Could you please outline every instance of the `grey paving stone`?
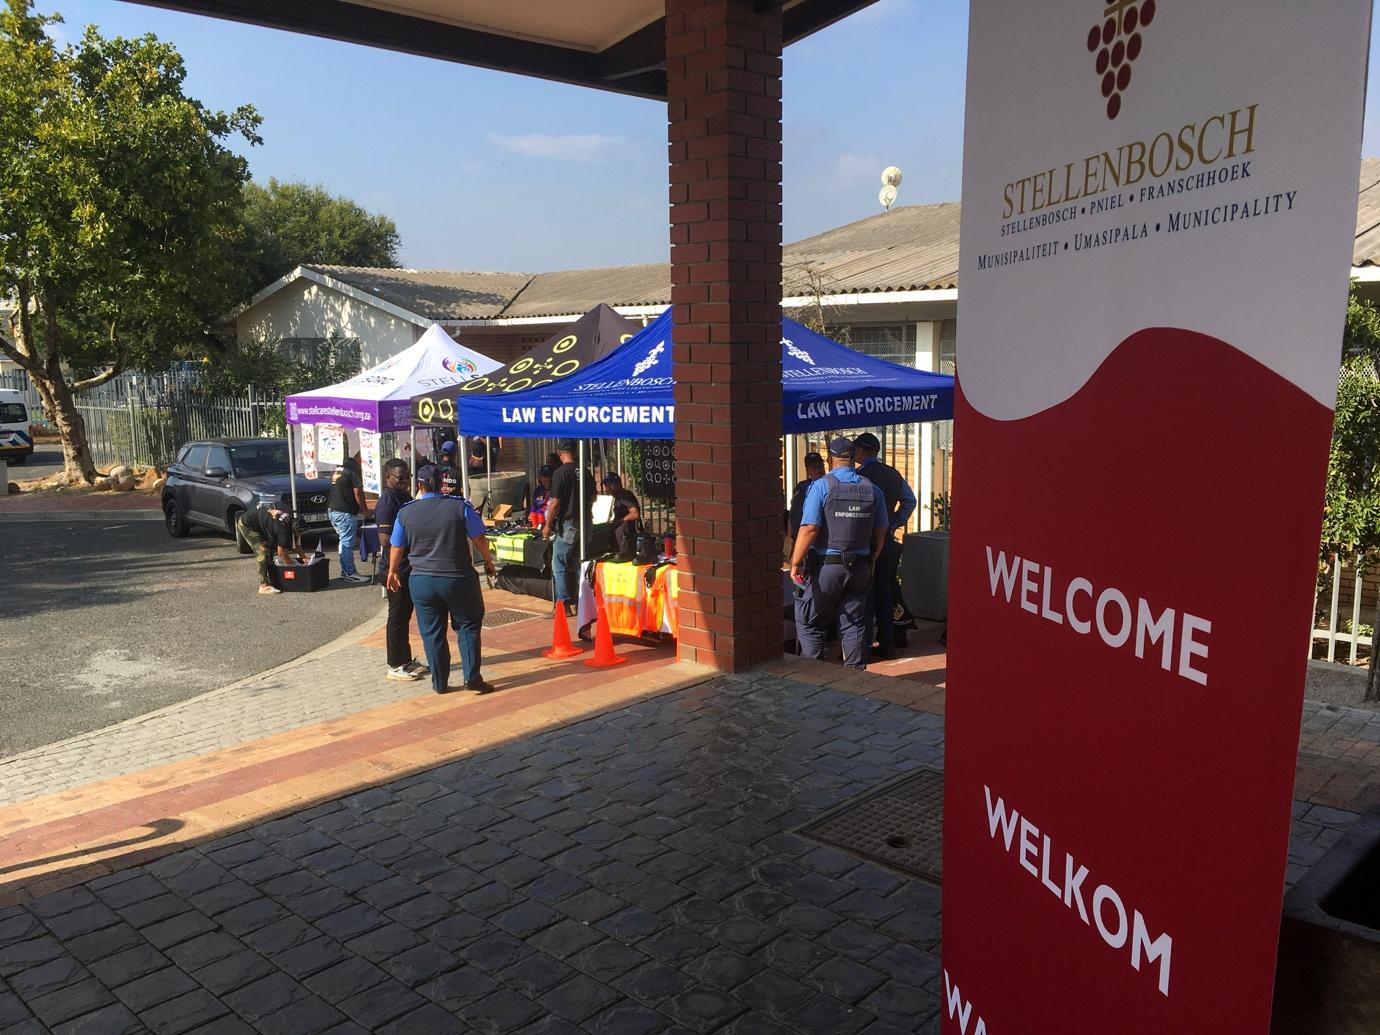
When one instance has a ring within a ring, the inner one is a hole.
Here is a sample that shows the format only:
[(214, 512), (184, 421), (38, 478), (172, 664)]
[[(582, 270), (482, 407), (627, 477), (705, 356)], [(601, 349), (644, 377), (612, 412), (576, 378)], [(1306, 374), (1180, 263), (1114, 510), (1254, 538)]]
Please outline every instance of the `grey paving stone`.
[(530, 1000), (514, 991), (506, 989), (499, 990), (461, 1008), (460, 1015), (466, 1022), (487, 1035), (501, 1035), (529, 1024), (542, 1016), (545, 1011)]
[(71, 911), (97, 904), (98, 900), (90, 890), (83, 886), (76, 886), (47, 894), (27, 904), (27, 908), (34, 914), (45, 921)]
[(165, 951), (166, 956), (183, 969), (190, 972), (205, 966), (243, 950), (244, 944), (238, 939), (224, 932), (214, 931), (203, 934), (169, 947)]
[(649, 956), (614, 939), (607, 939), (585, 949), (569, 958), (570, 965), (598, 981), (606, 983), (648, 962)]
[(409, 950), (425, 944), (425, 939), (419, 934), (403, 924), (390, 922), (346, 942), (345, 946), (349, 951), (375, 963), (379, 963)]
[(115, 1003), (114, 998), (106, 987), (92, 977), (87, 976), (69, 983), (58, 990), (31, 997), (26, 997), (26, 1005), (40, 1020), (50, 1028)]
[(409, 986), (414, 988), (432, 980), (440, 975), (460, 967), (462, 963), (458, 957), (432, 944), (423, 944), (384, 961), (381, 966), (396, 978)]
[(467, 1026), (449, 1013), (432, 1003), (426, 1003), (417, 1009), (378, 1029), (379, 1035), (418, 1035), (423, 1032), (427, 1035), (457, 1035), (467, 1030)]
[(882, 985), (885, 980), (885, 975), (860, 963), (841, 957), (836, 957), (827, 961), (804, 977), (805, 982), (845, 1003), (855, 1004)]
[(273, 973), (275, 968), (263, 957), (246, 949), (211, 963), (192, 972), (192, 976), (213, 994), (222, 997)]
[(387, 916), (414, 929), (422, 929), (456, 913), (456, 906), (448, 899), (441, 895), (433, 893), (426, 893), (387, 910)]
[(682, 969), (699, 982), (721, 991), (730, 991), (763, 970), (763, 964), (731, 949), (717, 948), (685, 964)]
[(788, 1017), (788, 1022), (801, 1031), (823, 1035), (848, 1035), (861, 1031), (876, 1020), (874, 1016), (863, 1009), (847, 1005), (827, 995), (817, 993), (798, 1006)]
[[(47, 958), (32, 963), (7, 976), (11, 989), (27, 1000), (64, 988), (89, 976), (87, 971), (74, 956), (59, 955), (54, 958)], [(12, 947), (5, 952), (4, 961), (7, 965), (15, 961), (14, 954), (33, 942), (26, 942)]]
[(447, 949), (454, 951), (460, 949), (494, 930), (484, 919), (470, 914), (458, 913), (424, 929), (420, 933), (423, 937)]
[(299, 981), (311, 976), (341, 960), (344, 955), (343, 950), (339, 944), (324, 936), (320, 936), (314, 939), (271, 954), (272, 963), (293, 978)]
[(530, 941), (524, 941), (501, 931), (495, 931), (475, 940), (459, 950), (459, 956), (488, 973), (496, 973), (542, 948), (540, 935)]
[(574, 968), (544, 953), (536, 952), (497, 972), (495, 976), (501, 983), (530, 999), (534, 999), (577, 974)]
[(746, 1012), (747, 1006), (732, 997), (705, 986), (693, 986), (661, 1004), (660, 1010), (693, 1031), (704, 1033), (718, 1030), (739, 1014)]
[(92, 901), (75, 909), (44, 918), (44, 924), (57, 939), (66, 940), (104, 929), (120, 922), (120, 918), (109, 906), (99, 901)]
[(235, 1013), (252, 1023), (284, 1008), (293, 1002), (304, 997), (308, 994), (304, 987), (279, 970), (274, 972), (223, 996), (223, 1000)]
[(530, 944), (535, 948), (563, 960), (594, 944), (604, 938), (600, 932), (574, 920), (567, 919), (547, 928), (530, 939)]
[(337, 1002), (383, 983), (389, 977), (382, 969), (356, 956), (347, 956), (303, 980), (304, 987), (329, 1002)]
[(760, 1011), (778, 1020), (783, 1020), (813, 994), (805, 985), (770, 970), (763, 970), (746, 981), (733, 991), (735, 996), (753, 1007), (754, 1011)]
[(387, 922), (387, 916), (369, 906), (356, 902), (329, 914), (315, 918), (313, 922), (325, 934), (342, 943), (374, 929)]
[(188, 911), (192, 908), (186, 901), (171, 893), (166, 893), (121, 907), (116, 910), (126, 922), (137, 928), (146, 928)]
[(605, 933), (623, 942), (633, 943), (669, 926), (671, 921), (663, 917), (636, 906), (630, 906), (597, 922), (593, 925)]
[(390, 978), (383, 982), (342, 1000), (332, 1002), (336, 1008), (367, 1029), (375, 1030), (387, 1023), (416, 1010), (426, 1004), (427, 1000), (400, 982)]
[(903, 1027), (935, 1010), (936, 998), (934, 994), (918, 986), (900, 981), (888, 981), (863, 1000), (861, 1006), (884, 1022)]
[(137, 1017), (125, 1007), (116, 1003), (98, 1009), (67, 1021), (54, 1025), (51, 1030), (54, 1035), (124, 1035), (128, 1033), (142, 1032), (146, 1030)]
[(651, 961), (613, 980), (612, 986), (644, 1004), (656, 1006), (695, 985), (695, 981), (683, 972), (656, 961)]
[(865, 925), (851, 920), (832, 928), (818, 938), (820, 942), (836, 952), (862, 962), (867, 962), (895, 944), (894, 940), (888, 936), (880, 933)]
[(502, 987), (498, 981), (474, 967), (466, 966), (443, 974), (422, 985), (417, 989), (419, 993), (452, 1013), (497, 991)]
[(114, 987), (114, 994), (125, 1006), (136, 1013), (141, 1013), (161, 1004), (193, 991), (200, 987), (196, 981), (175, 967), (168, 966), (161, 970), (153, 972)]
[(341, 1012), (317, 996), (308, 995), (292, 1001), (282, 1008), (254, 1020), (253, 1029), (263, 1035), (319, 1035), (347, 1020)]
[(572, 1023), (554, 1015), (549, 1015), (521, 1029), (518, 1035), (585, 1035), (589, 1029)]
[(141, 943), (99, 960), (93, 961), (88, 967), (92, 974), (109, 987), (113, 987), (130, 982), (165, 969), (172, 965), (169, 958), (148, 943)]
[(540, 996), (538, 1002), (553, 1013), (574, 1023), (579, 1023), (617, 1002), (622, 998), (621, 994), (608, 986), (583, 974), (575, 974), (566, 981)]

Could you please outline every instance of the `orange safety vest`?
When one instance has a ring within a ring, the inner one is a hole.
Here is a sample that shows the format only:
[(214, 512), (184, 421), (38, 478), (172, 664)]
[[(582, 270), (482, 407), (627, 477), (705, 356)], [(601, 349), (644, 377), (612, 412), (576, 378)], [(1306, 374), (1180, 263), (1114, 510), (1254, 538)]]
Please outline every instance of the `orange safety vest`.
[(678, 571), (674, 565), (667, 565), (660, 568), (656, 573), (653, 584), (645, 599), (643, 622), (645, 629), (668, 632), (673, 636), (678, 634)]
[(643, 575), (645, 568), (631, 563), (606, 562), (599, 565), (598, 577), (611, 633), (632, 636), (641, 636), (642, 626), (640, 613), (643, 594)]

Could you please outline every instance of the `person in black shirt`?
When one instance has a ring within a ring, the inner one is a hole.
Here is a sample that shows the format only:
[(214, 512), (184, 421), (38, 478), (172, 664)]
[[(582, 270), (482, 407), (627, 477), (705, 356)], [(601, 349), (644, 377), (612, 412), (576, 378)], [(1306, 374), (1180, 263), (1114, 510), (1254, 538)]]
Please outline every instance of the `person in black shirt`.
[(904, 530), (917, 505), (917, 499), (901, 473), (880, 459), (881, 446), (878, 437), (869, 432), (859, 435), (855, 440), (858, 471), (882, 491), (885, 500), (888, 525), (886, 540), (876, 561), (873, 583), (873, 613), (869, 628), (869, 644), (874, 634), (878, 645), (874, 656), (883, 661), (894, 657), (894, 647), (904, 645), (904, 633), (897, 634), (894, 619), (897, 571), (903, 547), (896, 539), (896, 533)]
[(462, 480), (458, 469), (455, 464), (457, 446), (455, 441), (448, 440), (441, 445), (441, 461), (436, 465), (439, 481), (439, 490), (442, 495), (458, 497), (462, 495)]
[[(588, 469), (581, 471), (574, 462), (576, 446), (574, 440), (565, 440), (557, 447), (562, 463), (553, 476), (545, 526), (543, 533), (547, 538), (555, 537), (552, 553), (552, 565), (555, 584), (555, 600), (569, 605), (576, 601), (574, 581), (578, 573), (580, 532), (582, 527), (587, 535), (592, 524), (592, 509), (595, 496), (595, 486), (592, 474)], [(581, 486), (583, 485), (584, 507), (580, 506)]]
[(623, 487), (620, 475), (609, 471), (602, 478), (604, 493), (613, 497), (614, 505), (612, 518), (613, 526), (612, 533), (615, 553), (622, 559), (633, 557), (636, 547), (636, 537), (643, 529), (639, 501), (633, 492)]
[(271, 557), (274, 553), (285, 562), (291, 562), (289, 551), (293, 544), (293, 536), (286, 512), (276, 508), (260, 507), (240, 513), (236, 523), (239, 534), (252, 549), (256, 557), (260, 584), (258, 591), (261, 596), (282, 592), (272, 585), (270, 579), (270, 569)]
[[(404, 555), (399, 562), (400, 585), (397, 590), (387, 589), (388, 609), (386, 628), (387, 663), (386, 679), (398, 681), (417, 681), (430, 672), (429, 668), (417, 660), (411, 650), (409, 634), (414, 607), (409, 588), (410, 565)], [(383, 467), (383, 489), (375, 507), (375, 520), (378, 526), (384, 569), (389, 568), (390, 552), (389, 539), (398, 510), (412, 499), (409, 489), (410, 471), (406, 460), (391, 459)]]
[(792, 540), (798, 533), (801, 522), (805, 497), (812, 483), (825, 474), (823, 457), (818, 453), (810, 451), (803, 459), (806, 475), (805, 479), (797, 483), (792, 494), (788, 515), (788, 530)]
[(370, 580), (356, 572), (354, 552), (358, 542), (359, 528), (367, 507), (363, 492), (360, 455), (357, 450), (334, 474), (327, 502), (327, 516), (338, 535), (341, 577), (345, 582), (365, 583)]

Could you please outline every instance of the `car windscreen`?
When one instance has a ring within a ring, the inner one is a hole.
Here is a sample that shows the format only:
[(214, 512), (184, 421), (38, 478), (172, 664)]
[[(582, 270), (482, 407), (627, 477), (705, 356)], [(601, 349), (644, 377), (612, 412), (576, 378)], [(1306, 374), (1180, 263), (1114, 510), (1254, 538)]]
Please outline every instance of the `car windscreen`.
[(260, 443), (244, 443), (228, 446), (236, 477), (255, 477), (280, 474), (285, 475), (289, 473), (288, 452), (286, 443), (279, 441), (267, 441)]
[(0, 405), (0, 424), (17, 423), (27, 423), (29, 418), (26, 407), (23, 403), (3, 402)]

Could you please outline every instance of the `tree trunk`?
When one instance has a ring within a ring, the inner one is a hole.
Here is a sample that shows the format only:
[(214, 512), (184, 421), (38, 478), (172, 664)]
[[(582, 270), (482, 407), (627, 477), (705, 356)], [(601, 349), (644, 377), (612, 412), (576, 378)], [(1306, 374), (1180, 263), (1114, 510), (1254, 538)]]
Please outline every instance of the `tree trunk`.
[(62, 440), (66, 481), (70, 484), (92, 484), (98, 476), (89, 447), (84, 419), (78, 411), (70, 388), (60, 377), (56, 379), (31, 377), (46, 410), (56, 425)]
[(1372, 621), (1372, 635), (1366, 686), (1364, 698), (1368, 702), (1380, 702), (1380, 600), (1378, 600), (1375, 614)]

